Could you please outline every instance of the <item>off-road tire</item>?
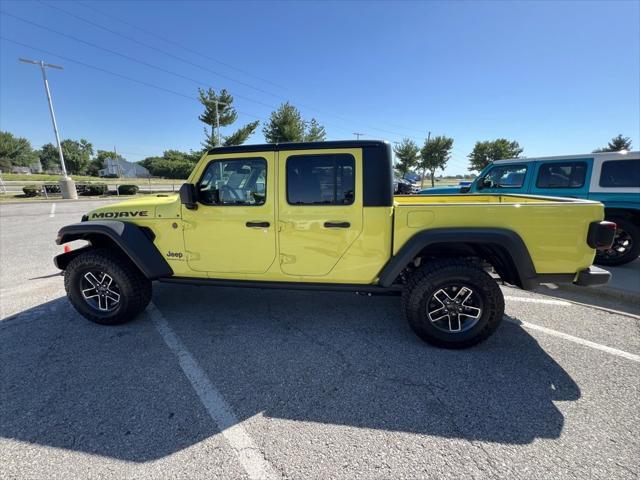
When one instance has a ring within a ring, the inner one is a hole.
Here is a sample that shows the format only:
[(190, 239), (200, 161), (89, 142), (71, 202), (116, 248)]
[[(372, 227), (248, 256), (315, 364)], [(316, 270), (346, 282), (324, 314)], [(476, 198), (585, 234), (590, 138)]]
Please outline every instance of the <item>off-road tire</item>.
[[(104, 325), (117, 325), (125, 323), (133, 319), (144, 310), (150, 301), (152, 290), (151, 283), (130, 260), (123, 255), (106, 249), (95, 249), (79, 255), (70, 262), (65, 270), (64, 279), (65, 288), (69, 300), (78, 313), (90, 321)], [(84, 276), (87, 272), (96, 270), (107, 273), (117, 284), (120, 294), (120, 301), (113, 311), (101, 312), (92, 307), (82, 294), (81, 283)]]
[[(497, 330), (502, 321), (504, 313), (504, 297), (496, 281), (480, 267), (462, 259), (445, 259), (431, 261), (423, 265), (411, 274), (402, 296), (402, 306), (403, 312), (414, 332), (423, 340), (435, 346), (452, 349), (459, 349), (473, 346), (486, 339)], [(456, 282), (470, 286), (482, 300), (482, 312), (475, 324), (469, 330), (455, 333), (445, 332), (435, 327), (433, 323), (429, 320), (427, 311), (428, 303), (434, 294), (445, 285), (449, 285)]]
[(630, 219), (621, 217), (614, 217), (606, 220), (608, 220), (615, 222), (617, 226), (629, 234), (632, 240), (632, 245), (630, 249), (622, 255), (616, 256), (608, 256), (603, 252), (597, 251), (594, 263), (606, 266), (616, 266), (628, 263), (634, 260), (640, 256), (640, 227)]

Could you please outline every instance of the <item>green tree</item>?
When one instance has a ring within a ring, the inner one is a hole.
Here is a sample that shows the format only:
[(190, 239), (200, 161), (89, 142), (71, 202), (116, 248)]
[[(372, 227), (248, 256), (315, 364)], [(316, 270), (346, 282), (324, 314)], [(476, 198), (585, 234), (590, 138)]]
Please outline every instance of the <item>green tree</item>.
[(2, 160), (3, 170), (9, 166), (21, 166), (28, 167), (37, 162), (38, 158), (37, 154), (32, 148), (30, 143), (27, 139), (20, 137), (16, 137), (9, 132), (0, 131), (0, 160)]
[(167, 150), (160, 156), (148, 157), (138, 163), (147, 169), (152, 176), (176, 179), (186, 179), (189, 175), (202, 155), (201, 153), (192, 151), (188, 153), (175, 150)]
[(222, 142), (224, 146), (237, 145), (244, 143), (249, 136), (255, 131), (259, 124), (259, 121), (255, 121), (247, 124), (240, 128), (230, 135), (226, 136)]
[(423, 173), (422, 180), (422, 187), (424, 182), (424, 172), (429, 170), (430, 174), (432, 187), (435, 185), (434, 178), (436, 170), (440, 169), (444, 170), (448, 161), (450, 158), (454, 140), (451, 138), (444, 136), (438, 136), (430, 140), (426, 140), (421, 152), (419, 165), (422, 169)]
[(416, 167), (420, 158), (419, 156), (420, 150), (414, 141), (408, 138), (403, 138), (401, 142), (394, 147), (394, 152), (399, 162), (394, 166), (403, 179), (409, 171)]
[(265, 138), (268, 143), (298, 142), (304, 140), (305, 132), (305, 123), (299, 110), (288, 102), (285, 102), (275, 111), (271, 113), (270, 120), (262, 129)]
[(61, 168), (59, 160), (58, 148), (51, 143), (49, 143), (42, 146), (41, 150), (39, 151), (39, 155), (42, 167), (44, 171), (55, 172), (60, 172)]
[(324, 126), (320, 125), (318, 121), (313, 117), (307, 125), (306, 124), (307, 130), (303, 140), (310, 142), (318, 142), (325, 141), (326, 137), (326, 132)]
[(324, 127), (314, 117), (307, 123), (303, 118), (299, 110), (288, 102), (285, 102), (275, 111), (271, 113), (269, 122), (262, 129), (266, 142), (271, 143), (302, 142), (303, 141), (313, 142), (324, 141), (326, 138), (326, 132)]
[(615, 152), (623, 150), (627, 151), (631, 150), (632, 144), (630, 137), (624, 137), (621, 133), (610, 141), (606, 147), (595, 150), (594, 149), (594, 153), (603, 152)]
[(61, 142), (65, 163), (68, 173), (75, 174), (85, 174), (91, 160), (91, 156), (93, 155), (93, 148), (91, 143), (84, 139), (77, 141), (66, 139)]
[[(232, 125), (237, 119), (237, 113), (233, 105), (233, 96), (224, 88), (217, 94), (214, 89), (210, 88), (206, 90), (202, 89), (198, 89), (199, 95), (199, 100), (204, 107), (204, 112), (197, 118), (208, 126), (204, 128), (205, 134), (205, 140), (202, 146), (207, 150), (219, 146), (216, 131), (216, 103), (217, 101), (218, 119), (220, 127), (226, 127)], [(231, 145), (238, 145), (244, 143), (257, 127), (260, 122), (256, 121), (243, 126), (230, 135), (226, 136), (221, 136), (221, 144), (226, 146)]]
[[(93, 145), (83, 138), (78, 141), (67, 139), (61, 142), (62, 150), (67, 170), (69, 174), (85, 174), (90, 164), (93, 153)], [(59, 159), (58, 148), (50, 143), (43, 146), (40, 152), (40, 158), (42, 166), (45, 171), (55, 171), (57, 172), (61, 170)]]
[(493, 141), (477, 141), (473, 150), (468, 156), (470, 163), (469, 171), (480, 171), (486, 167), (489, 163), (496, 160), (512, 158), (518, 158), (523, 151), (517, 141), (510, 141), (503, 138), (499, 138)]

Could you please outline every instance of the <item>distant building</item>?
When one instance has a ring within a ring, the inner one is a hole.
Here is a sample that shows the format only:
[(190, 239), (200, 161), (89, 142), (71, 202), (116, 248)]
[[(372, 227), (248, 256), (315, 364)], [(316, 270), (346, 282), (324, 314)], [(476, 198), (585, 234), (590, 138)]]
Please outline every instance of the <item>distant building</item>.
[(135, 178), (148, 178), (151, 176), (148, 170), (139, 164), (120, 159), (116, 159), (109, 157), (104, 160), (104, 168), (99, 170), (99, 177)]
[(32, 173), (42, 173), (43, 171), (42, 164), (39, 158), (36, 158), (33, 162), (29, 167)]

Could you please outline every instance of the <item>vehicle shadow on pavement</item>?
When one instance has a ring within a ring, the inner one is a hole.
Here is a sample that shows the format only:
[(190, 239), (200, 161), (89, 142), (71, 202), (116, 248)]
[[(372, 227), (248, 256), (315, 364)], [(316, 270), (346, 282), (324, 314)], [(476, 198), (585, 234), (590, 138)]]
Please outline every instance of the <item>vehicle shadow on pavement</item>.
[[(554, 402), (579, 400), (581, 391), (573, 380), (524, 329), (507, 321), (490, 340), (470, 350), (450, 351), (427, 346), (414, 336), (399, 312), (399, 299), (392, 297), (360, 297), (348, 294), (166, 286), (157, 286), (153, 302), (241, 421), (257, 416), (298, 421), (295, 428), (270, 425), (270, 437), (287, 436), (288, 442), (305, 441), (314, 436), (312, 424), (338, 425), (384, 432), (400, 432), (522, 445), (538, 438), (558, 438), (565, 422)], [(138, 462), (159, 459), (210, 437), (218, 432), (179, 366), (146, 314), (129, 324), (118, 327), (102, 327), (83, 320), (69, 307), (65, 299), (58, 299), (3, 321), (0, 325), (0, 357), (2, 372), (2, 401), (0, 407), (0, 437)]]

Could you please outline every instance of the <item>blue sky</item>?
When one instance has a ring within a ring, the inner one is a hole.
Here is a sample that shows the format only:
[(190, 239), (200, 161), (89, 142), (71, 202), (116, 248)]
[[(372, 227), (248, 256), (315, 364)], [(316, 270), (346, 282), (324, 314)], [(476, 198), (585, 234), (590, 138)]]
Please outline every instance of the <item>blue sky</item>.
[[(300, 108), (305, 118), (316, 117), (326, 128), (330, 139), (354, 138), (353, 132), (365, 133), (364, 137), (396, 141), (407, 135), (422, 144), (428, 132), (454, 137), (454, 155), (445, 173), (466, 173), (468, 154), (476, 141), (504, 137), (519, 141), (527, 156), (585, 153), (603, 145), (618, 132), (631, 137), (636, 150), (640, 145), (640, 1), (612, 2), (298, 2), (67, 2), (1, 1), (2, 11), (172, 72), (167, 73), (46, 30), (7, 15), (0, 15), (0, 36), (49, 52), (39, 51), (4, 40), (0, 44), (0, 128), (30, 139), (35, 147), (54, 140), (38, 67), (17, 63), (20, 56), (63, 65), (66, 70), (48, 72), (62, 138), (86, 138), (101, 150), (115, 147), (133, 161), (173, 148), (185, 150), (200, 148), (204, 125), (196, 119), (202, 108), (196, 99), (198, 85), (226, 88), (235, 96), (240, 121), (266, 120), (273, 109), (287, 99)], [(174, 92), (170, 93), (73, 62), (81, 62)], [(188, 47), (182, 49), (132, 25)], [(249, 143), (263, 142), (260, 127)]]

